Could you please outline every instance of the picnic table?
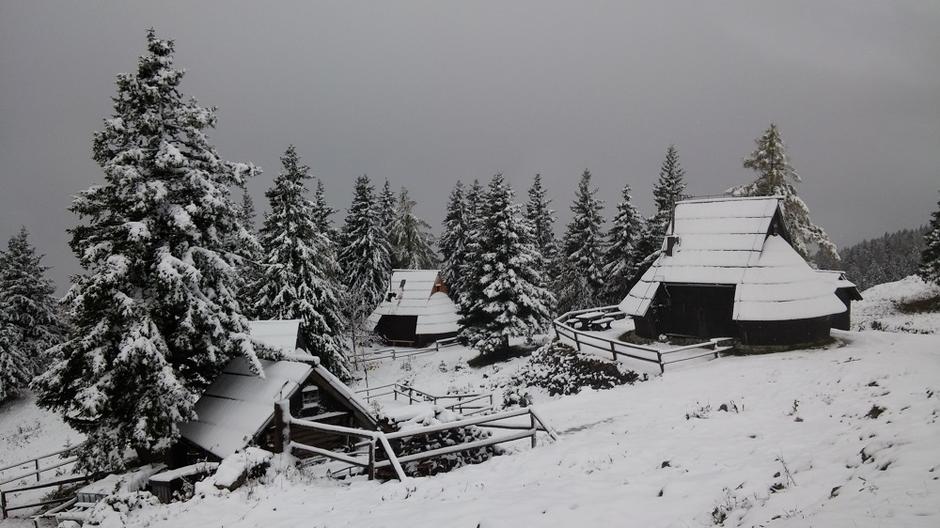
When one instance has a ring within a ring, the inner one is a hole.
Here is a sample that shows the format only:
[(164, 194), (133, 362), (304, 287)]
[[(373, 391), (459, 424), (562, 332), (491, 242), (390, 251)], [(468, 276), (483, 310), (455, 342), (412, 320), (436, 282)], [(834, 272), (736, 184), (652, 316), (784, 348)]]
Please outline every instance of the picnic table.
[(611, 312), (595, 311), (575, 315), (573, 320), (580, 324), (581, 329), (601, 330), (610, 328), (612, 322), (616, 320), (615, 314)]

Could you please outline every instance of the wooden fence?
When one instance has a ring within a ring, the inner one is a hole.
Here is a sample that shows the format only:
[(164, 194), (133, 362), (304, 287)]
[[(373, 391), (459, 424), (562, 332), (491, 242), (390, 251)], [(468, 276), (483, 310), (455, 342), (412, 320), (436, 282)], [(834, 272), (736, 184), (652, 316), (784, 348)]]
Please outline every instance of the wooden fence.
[[(665, 349), (629, 343), (573, 328), (569, 323), (577, 315), (592, 312), (618, 313), (619, 309), (616, 305), (600, 307), (568, 312), (553, 320), (552, 325), (557, 338), (564, 337), (575, 342), (576, 350), (581, 351), (583, 346), (611, 355), (614, 360), (623, 357), (658, 365), (660, 372), (664, 373), (666, 366), (672, 364), (710, 356), (717, 358), (721, 352), (731, 349), (730, 342), (732, 338), (713, 338), (699, 343)], [(700, 350), (705, 351), (699, 354), (675, 356), (676, 353)]]
[[(493, 395), (489, 393), (462, 393), (456, 394), (434, 395), (411, 386), (399, 383), (392, 383), (358, 390), (356, 393), (362, 395), (367, 402), (385, 396), (393, 396), (394, 400), (398, 400), (399, 395), (403, 398), (407, 397), (409, 405), (418, 402), (429, 402), (435, 404), (443, 404), (444, 408), (466, 415), (476, 414), (493, 409)], [(445, 404), (449, 401), (454, 403)]]
[[(10, 511), (65, 502), (69, 500), (68, 498), (53, 499), (14, 506), (9, 506), (9, 496), (16, 494), (33, 490), (90, 480), (92, 475), (69, 476), (64, 478), (45, 481), (41, 479), (41, 474), (56, 470), (62, 471), (65, 467), (74, 464), (78, 458), (70, 455), (83, 444), (74, 446), (0, 468), (0, 477), (6, 472), (30, 468), (30, 470), (11, 477), (6, 477), (0, 480), (0, 487), (16, 483), (35, 476), (35, 483), (0, 489), (0, 518), (6, 519)], [(58, 458), (63, 459), (48, 465), (49, 460)]]
[(360, 356), (358, 360), (363, 362), (376, 361), (388, 359), (392, 360), (430, 353), (437, 352), (444, 348), (450, 347), (459, 344), (456, 337), (452, 337), (435, 341), (435, 343), (427, 347), (415, 349), (401, 350), (393, 348), (386, 348), (377, 350), (369, 354)]
[[(366, 472), (370, 480), (376, 478), (376, 470), (389, 467), (399, 481), (407, 478), (401, 464), (494, 445), (530, 438), (532, 448), (536, 446), (536, 435), (540, 432), (546, 432), (553, 440), (557, 440), (557, 434), (549, 428), (534, 409), (530, 407), (499, 413), (467, 418), (458, 421), (388, 433), (322, 423), (291, 417), (288, 401), (275, 405), (275, 423), (281, 433), (275, 443), (275, 451), (288, 451), (292, 453), (320, 456), (350, 465), (340, 471), (360, 468)], [(465, 427), (473, 425), (484, 428), (516, 430), (512, 433), (401, 456), (396, 453), (392, 446), (392, 441)], [(366, 447), (365, 453), (345, 453), (296, 441), (293, 439), (306, 431), (336, 435), (353, 440), (365, 441), (357, 444)], [(519, 423), (515, 418), (529, 416), (528, 423)], [(378, 459), (379, 449), (384, 452), (385, 459)]]

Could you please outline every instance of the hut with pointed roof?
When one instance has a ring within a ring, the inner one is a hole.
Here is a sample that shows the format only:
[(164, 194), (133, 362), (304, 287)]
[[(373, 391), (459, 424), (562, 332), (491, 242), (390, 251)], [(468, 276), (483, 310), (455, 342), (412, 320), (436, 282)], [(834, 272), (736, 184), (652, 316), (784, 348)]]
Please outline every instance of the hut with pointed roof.
[(424, 346), (437, 340), (456, 336), (459, 330), (457, 307), (448, 294), (448, 288), (441, 278), (440, 270), (423, 270), (397, 269), (393, 271), (385, 297), (370, 317), (373, 330), (391, 343), (412, 346)]
[(822, 341), (828, 338), (832, 327), (847, 328), (850, 301), (861, 297), (857, 290), (844, 276), (815, 270), (794, 250), (782, 213), (780, 197), (722, 198), (678, 201), (659, 255), (619, 305), (620, 309), (634, 318), (637, 335), (650, 338), (665, 334), (701, 337), (735, 337), (745, 346), (788, 346)]

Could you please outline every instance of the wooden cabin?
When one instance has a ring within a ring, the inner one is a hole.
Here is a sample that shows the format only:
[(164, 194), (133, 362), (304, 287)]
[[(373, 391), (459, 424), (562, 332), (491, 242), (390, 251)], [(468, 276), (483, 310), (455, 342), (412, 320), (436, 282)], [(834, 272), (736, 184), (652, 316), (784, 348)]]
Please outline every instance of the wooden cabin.
[[(200, 461), (219, 461), (250, 444), (272, 450), (275, 440), (273, 425), (275, 404), (288, 398), (292, 416), (330, 424), (375, 429), (377, 424), (368, 407), (343, 383), (322, 366), (317, 358), (307, 355), (296, 347), (300, 321), (254, 321), (250, 323), (252, 336), (257, 340), (282, 352), (288, 359), (279, 361), (261, 360), (264, 378), (252, 372), (246, 360), (240, 357), (230, 361), (221, 373), (197, 401), (195, 408), (198, 418), (180, 426), (181, 440), (171, 452), (168, 462), (171, 467), (178, 467)], [(327, 439), (308, 439), (312, 444), (327, 448), (338, 447), (329, 444), (340, 440), (334, 437)]]
[(722, 198), (678, 201), (660, 254), (620, 304), (620, 309), (634, 318), (637, 335), (649, 338), (667, 334), (701, 337), (735, 337), (745, 346), (789, 346), (823, 341), (830, 336), (830, 328), (847, 328), (851, 300), (861, 298), (853, 284), (828, 272), (815, 271), (792, 247), (782, 213), (780, 197)]
[(459, 330), (457, 308), (455, 304), (448, 295), (448, 288), (441, 278), (439, 270), (407, 270), (397, 269), (393, 271), (389, 285), (383, 300), (370, 317), (373, 330), (393, 345), (424, 346), (437, 340), (456, 336)]

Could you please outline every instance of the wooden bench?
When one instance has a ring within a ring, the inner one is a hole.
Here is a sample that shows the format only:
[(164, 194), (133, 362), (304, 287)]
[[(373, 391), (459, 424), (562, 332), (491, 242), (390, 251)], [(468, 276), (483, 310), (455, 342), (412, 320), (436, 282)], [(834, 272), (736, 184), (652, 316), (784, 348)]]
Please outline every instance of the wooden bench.
[(616, 320), (614, 317), (605, 317), (603, 318), (597, 319), (590, 322), (591, 327), (596, 330), (611, 329), (611, 323)]

